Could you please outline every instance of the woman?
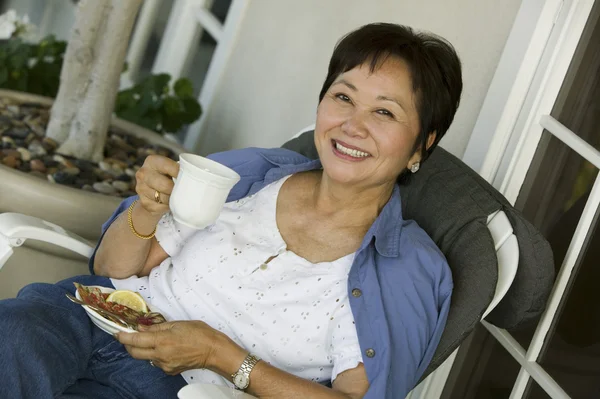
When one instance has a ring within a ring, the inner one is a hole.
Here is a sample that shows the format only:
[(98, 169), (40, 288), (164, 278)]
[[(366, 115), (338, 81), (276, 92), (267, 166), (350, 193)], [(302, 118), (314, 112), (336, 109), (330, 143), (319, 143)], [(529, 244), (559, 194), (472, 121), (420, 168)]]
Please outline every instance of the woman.
[[(150, 156), (136, 175), (138, 197), (125, 200), (104, 227), (104, 235), (90, 264), (96, 276), (82, 276), (53, 285), (35, 284), (25, 287), (16, 298), (0, 304), (0, 361), (3, 378), (0, 397), (173, 397), (185, 383), (203, 382), (233, 385), (260, 398), (401, 398), (416, 384), (433, 355), (446, 321), (452, 288), (451, 275), (445, 259), (428, 236), (414, 222), (402, 220), (398, 180), (418, 170), (450, 126), (458, 105), (462, 87), (460, 62), (451, 45), (437, 37), (392, 24), (369, 24), (349, 34), (336, 46), (319, 99), (314, 140), (321, 161), (312, 161), (285, 149), (248, 149), (217, 154), (212, 158), (231, 167), (241, 175), (215, 225), (197, 232), (176, 224), (169, 212), (169, 197), (179, 165), (166, 157)], [(138, 291), (171, 321), (130, 334), (122, 333), (113, 338), (92, 326), (81, 308), (63, 298), (66, 291), (73, 292), (72, 281)]]

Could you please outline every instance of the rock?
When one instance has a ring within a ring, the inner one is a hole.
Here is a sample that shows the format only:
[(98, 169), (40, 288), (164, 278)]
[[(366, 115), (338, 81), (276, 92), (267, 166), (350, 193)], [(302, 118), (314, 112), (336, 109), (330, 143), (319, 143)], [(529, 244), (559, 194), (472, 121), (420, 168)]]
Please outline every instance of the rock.
[(116, 193), (116, 189), (111, 185), (105, 182), (98, 182), (93, 184), (93, 186), (92, 186), (94, 190), (103, 194), (112, 194)]
[(56, 154), (51, 158), (55, 161), (65, 166), (66, 160), (62, 155)]
[(122, 161), (126, 164), (126, 162), (128, 159), (128, 154), (126, 151), (116, 148), (115, 148), (108, 151), (107, 154), (110, 158), (117, 160)]
[(53, 174), (57, 172), (58, 170), (58, 168), (54, 167), (51, 167), (47, 168), (47, 174)]
[(20, 164), (20, 160), (13, 156), (7, 156), (2, 159), (2, 163), (7, 166), (11, 168), (15, 168), (19, 166)]
[(31, 155), (30, 151), (22, 147), (17, 148), (17, 150), (20, 154), (23, 161), (30, 161), (31, 159)]
[(105, 162), (110, 164), (113, 168), (113, 171), (117, 167), (124, 169), (122, 168), (127, 168), (127, 162), (122, 161), (114, 158), (105, 158), (104, 161)]
[(30, 134), (30, 130), (26, 127), (22, 128), (13, 127), (4, 132), (4, 136), (13, 138), (14, 139), (23, 139), (23, 140)]
[(3, 148), (12, 148), (16, 147), (15, 142), (11, 137), (7, 137), (3, 136), (2, 139)]
[(54, 140), (48, 137), (44, 137), (42, 140), (42, 145), (46, 151), (53, 151), (58, 147), (58, 143)]
[(52, 174), (48, 174), (47, 176), (47, 180), (51, 183), (56, 183), (56, 182)]
[(109, 163), (105, 161), (102, 161), (98, 163), (99, 168), (103, 171), (105, 172), (112, 173), (112, 167)]
[(88, 184), (85, 184), (81, 186), (81, 189), (87, 191), (92, 192), (96, 192), (92, 186)]
[(95, 164), (91, 162), (84, 160), (77, 159), (73, 159), (73, 162), (74, 166), (85, 172), (93, 171), (95, 167)]
[(116, 177), (116, 180), (126, 182), (131, 182), (132, 178), (128, 174), (124, 173)]
[(125, 171), (125, 174), (131, 177), (135, 177), (136, 171), (131, 168), (127, 168)]
[(29, 117), (24, 120), (24, 121), (28, 128), (38, 136), (40, 137), (44, 137), (45, 133), (45, 124), (41, 117), (37, 117), (35, 118)]
[(61, 164), (59, 162), (54, 160), (52, 156), (46, 155), (41, 158), (46, 166), (46, 167), (51, 168), (49, 167), (54, 167), (59, 168), (57, 167)]
[(53, 177), (55, 182), (60, 184), (71, 185), (75, 183), (76, 179), (76, 175), (69, 174), (64, 171), (59, 171), (55, 173), (51, 176)]
[(45, 149), (41, 143), (41, 142), (35, 140), (29, 144), (28, 149), (33, 155), (38, 156), (46, 155), (47, 153), (46, 149)]
[(23, 172), (30, 172), (31, 170), (30, 163), (25, 161), (24, 161), (18, 166), (18, 170), (22, 171)]
[(14, 149), (2, 149), (4, 150), (0, 151), (0, 155), (2, 158), (7, 157), (13, 157), (16, 159), (21, 160), (21, 154), (18, 150)]
[(72, 176), (76, 176), (80, 174), (80, 170), (78, 168), (74, 167), (69, 167), (71, 168), (66, 168), (62, 169), (62, 172), (68, 174)]
[(12, 104), (11, 105), (7, 105), (6, 108), (9, 111), (15, 116), (17, 116), (20, 112), (20, 107), (16, 105)]
[(38, 137), (35, 134), (31, 133), (26, 137), (25, 142), (25, 144), (28, 145), (36, 139)]
[(45, 173), (46, 171), (46, 167), (43, 161), (39, 159), (34, 159), (32, 160), (31, 160), (30, 164), (32, 171), (40, 172), (41, 173)]
[(112, 186), (118, 190), (118, 191), (123, 192), (130, 190), (130, 184), (125, 182), (116, 180), (112, 182)]

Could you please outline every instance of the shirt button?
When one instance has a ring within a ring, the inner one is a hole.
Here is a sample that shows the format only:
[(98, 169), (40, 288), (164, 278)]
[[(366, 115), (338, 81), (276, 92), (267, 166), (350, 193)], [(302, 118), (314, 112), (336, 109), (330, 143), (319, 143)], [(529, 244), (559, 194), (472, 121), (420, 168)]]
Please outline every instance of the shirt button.
[(352, 290), (352, 295), (357, 298), (361, 296), (362, 295), (362, 291), (359, 289), (356, 288)]
[(368, 358), (373, 358), (375, 355), (375, 350), (371, 348), (370, 348), (366, 350), (365, 353)]

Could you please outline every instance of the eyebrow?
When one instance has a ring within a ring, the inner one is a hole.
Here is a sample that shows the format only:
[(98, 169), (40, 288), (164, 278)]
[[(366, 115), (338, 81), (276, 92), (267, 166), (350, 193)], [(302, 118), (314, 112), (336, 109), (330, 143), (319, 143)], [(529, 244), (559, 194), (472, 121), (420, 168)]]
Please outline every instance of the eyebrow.
[(346, 80), (345, 79), (341, 79), (337, 81), (333, 84), (335, 85), (339, 84), (343, 84), (355, 92), (359, 90), (352, 84)]
[(397, 99), (389, 97), (383, 96), (379, 96), (378, 95), (377, 100), (388, 101), (390, 101), (395, 103), (403, 109), (404, 109), (404, 107)]
[[(396, 103), (399, 106), (404, 110), (405, 108), (402, 104), (401, 102), (394, 98), (380, 95), (375, 98), (379, 101), (388, 101)], [(332, 85), (342, 84), (346, 86), (350, 89), (355, 92), (358, 91), (357, 87), (346, 80), (345, 79), (341, 79), (337, 81)]]

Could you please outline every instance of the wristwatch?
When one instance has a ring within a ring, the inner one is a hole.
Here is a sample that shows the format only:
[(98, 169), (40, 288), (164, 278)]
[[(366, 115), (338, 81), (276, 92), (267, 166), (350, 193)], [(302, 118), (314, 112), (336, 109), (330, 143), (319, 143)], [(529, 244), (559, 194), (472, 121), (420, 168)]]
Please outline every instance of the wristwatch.
[(245, 359), (236, 373), (232, 374), (233, 383), (237, 389), (241, 390), (245, 390), (250, 384), (250, 374), (255, 365), (261, 360), (258, 356), (249, 353)]

